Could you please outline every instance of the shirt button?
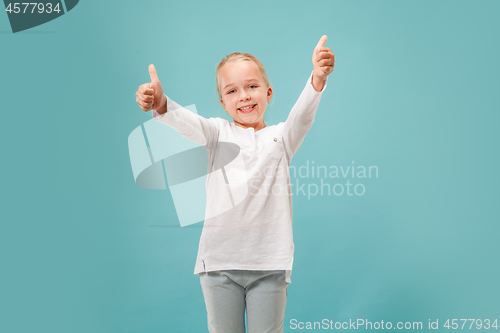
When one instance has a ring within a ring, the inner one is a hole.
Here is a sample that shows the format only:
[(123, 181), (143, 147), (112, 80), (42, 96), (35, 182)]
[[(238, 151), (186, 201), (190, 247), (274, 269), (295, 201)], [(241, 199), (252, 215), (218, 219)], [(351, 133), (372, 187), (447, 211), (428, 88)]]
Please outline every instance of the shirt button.
[(277, 142), (277, 138), (274, 138), (274, 141)]

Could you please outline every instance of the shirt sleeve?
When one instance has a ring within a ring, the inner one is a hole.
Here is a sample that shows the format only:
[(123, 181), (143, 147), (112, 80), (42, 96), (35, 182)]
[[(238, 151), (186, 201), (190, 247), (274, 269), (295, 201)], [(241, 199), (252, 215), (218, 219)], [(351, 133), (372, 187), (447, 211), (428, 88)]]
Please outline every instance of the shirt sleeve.
[(204, 146), (212, 142), (217, 141), (219, 133), (218, 123), (215, 118), (205, 118), (183, 107), (165, 95), (167, 102), (167, 112), (163, 114), (159, 114), (156, 110), (152, 110), (152, 118), (171, 127), (184, 137), (199, 144)]
[(288, 117), (284, 124), (283, 131), (283, 142), (290, 161), (300, 147), (307, 133), (313, 124), (316, 112), (323, 92), (326, 89), (328, 77), (325, 81), (323, 89), (318, 93), (312, 86), (312, 71), (304, 89), (290, 112)]

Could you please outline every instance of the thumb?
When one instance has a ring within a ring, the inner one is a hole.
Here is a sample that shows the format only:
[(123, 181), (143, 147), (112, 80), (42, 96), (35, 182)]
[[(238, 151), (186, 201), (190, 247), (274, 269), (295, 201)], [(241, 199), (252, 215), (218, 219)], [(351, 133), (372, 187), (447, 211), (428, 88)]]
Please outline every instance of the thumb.
[(153, 64), (150, 64), (149, 67), (149, 71), (152, 83), (153, 82), (159, 82), (159, 78), (158, 78), (156, 70)]
[(328, 38), (328, 36), (324, 35), (323, 35), (320, 39), (318, 43), (315, 48), (315, 53), (317, 53), (320, 48), (323, 47), (326, 42)]

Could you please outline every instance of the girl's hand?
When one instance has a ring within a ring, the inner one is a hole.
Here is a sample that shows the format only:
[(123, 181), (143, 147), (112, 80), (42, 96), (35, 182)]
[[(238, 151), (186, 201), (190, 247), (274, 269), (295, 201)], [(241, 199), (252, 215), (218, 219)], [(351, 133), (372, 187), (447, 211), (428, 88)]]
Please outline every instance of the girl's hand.
[(138, 90), (136, 93), (136, 100), (140, 108), (145, 111), (156, 110), (161, 114), (166, 112), (166, 99), (163, 93), (163, 88), (158, 78), (155, 68), (152, 63), (149, 67), (149, 71), (151, 79), (151, 82), (140, 85)]
[(317, 92), (322, 90), (327, 76), (333, 71), (335, 63), (335, 56), (332, 52), (330, 48), (324, 47), (324, 45), (328, 38), (326, 35), (323, 35), (316, 46), (314, 50), (312, 58), (313, 66), (314, 67), (313, 72), (312, 85)]

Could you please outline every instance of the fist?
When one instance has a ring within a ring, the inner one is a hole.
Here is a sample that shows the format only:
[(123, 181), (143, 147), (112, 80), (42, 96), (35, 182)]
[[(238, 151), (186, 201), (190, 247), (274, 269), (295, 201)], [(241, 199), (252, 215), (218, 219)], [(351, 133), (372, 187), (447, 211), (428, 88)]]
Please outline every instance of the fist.
[(321, 38), (315, 48), (313, 53), (312, 60), (314, 69), (313, 70), (313, 74), (319, 81), (324, 81), (329, 74), (333, 71), (335, 63), (335, 56), (332, 52), (330, 48), (324, 46), (328, 38), (325, 34)]
[(140, 108), (145, 111), (156, 110), (160, 109), (166, 105), (166, 99), (163, 93), (163, 88), (158, 78), (154, 65), (151, 64), (149, 67), (151, 82), (140, 85), (138, 90), (136, 93), (136, 100)]

